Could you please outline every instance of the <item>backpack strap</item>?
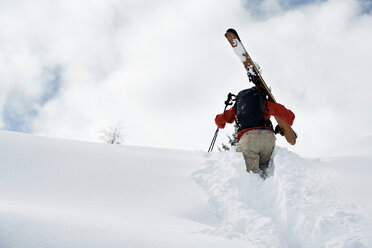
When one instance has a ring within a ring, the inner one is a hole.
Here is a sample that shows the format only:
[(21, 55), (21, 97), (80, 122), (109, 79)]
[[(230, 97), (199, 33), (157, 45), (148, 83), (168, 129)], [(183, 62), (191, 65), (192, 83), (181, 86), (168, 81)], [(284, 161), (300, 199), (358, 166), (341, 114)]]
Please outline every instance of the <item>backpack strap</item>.
[(267, 119), (265, 119), (265, 125), (264, 123), (265, 127), (266, 127), (270, 129), (275, 132), (273, 126), (273, 125), (270, 119), (270, 110), (268, 108), (268, 96), (269, 95), (265, 94), (265, 109), (269, 114), (269, 118)]

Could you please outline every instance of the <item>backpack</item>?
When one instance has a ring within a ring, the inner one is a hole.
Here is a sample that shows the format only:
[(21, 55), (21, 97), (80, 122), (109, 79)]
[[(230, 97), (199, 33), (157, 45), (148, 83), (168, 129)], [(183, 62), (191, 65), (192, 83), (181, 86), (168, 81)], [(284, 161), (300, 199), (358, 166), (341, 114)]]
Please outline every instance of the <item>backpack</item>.
[(251, 87), (253, 88), (246, 89), (238, 93), (236, 97), (235, 109), (236, 111), (237, 117), (236, 121), (238, 125), (238, 132), (244, 129), (258, 127), (265, 127), (267, 126), (272, 127), (270, 120), (264, 120), (265, 104), (265, 95), (256, 89), (256, 87)]

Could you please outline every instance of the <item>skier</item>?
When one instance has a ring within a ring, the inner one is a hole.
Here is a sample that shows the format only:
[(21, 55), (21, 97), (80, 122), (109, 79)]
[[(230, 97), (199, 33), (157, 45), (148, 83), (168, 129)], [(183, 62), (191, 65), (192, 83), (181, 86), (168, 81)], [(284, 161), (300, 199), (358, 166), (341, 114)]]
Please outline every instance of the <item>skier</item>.
[(279, 118), (292, 126), (295, 116), (292, 111), (286, 109), (283, 105), (266, 100), (266, 96), (255, 87), (243, 90), (236, 96), (236, 101), (233, 107), (227, 110), (224, 113), (216, 115), (215, 122), (219, 128), (224, 128), (226, 123), (233, 123), (235, 120), (238, 125), (238, 133), (237, 137), (238, 141), (238, 145), (236, 151), (242, 153), (245, 161), (247, 172), (259, 173), (264, 178), (266, 178), (268, 165), (275, 145), (276, 136), (273, 134), (281, 131), (278, 125), (274, 130), (270, 118), (272, 116)]

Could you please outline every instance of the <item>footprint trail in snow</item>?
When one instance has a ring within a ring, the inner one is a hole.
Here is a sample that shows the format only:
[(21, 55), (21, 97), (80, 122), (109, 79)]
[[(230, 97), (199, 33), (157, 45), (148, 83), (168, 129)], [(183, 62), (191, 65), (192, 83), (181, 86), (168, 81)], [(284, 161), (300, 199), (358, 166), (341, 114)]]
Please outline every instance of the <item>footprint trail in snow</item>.
[(286, 149), (277, 147), (274, 151), (270, 166), (272, 175), (265, 180), (255, 174), (246, 173), (242, 155), (233, 151), (216, 153), (209, 155), (205, 167), (194, 172), (192, 176), (198, 185), (204, 190), (208, 197), (210, 206), (213, 210), (216, 220), (205, 233), (231, 239), (247, 240), (249, 247), (331, 247), (358, 248), (364, 247), (362, 232), (358, 230), (358, 225), (361, 220), (361, 216), (353, 212), (358, 206), (344, 202), (336, 197), (325, 173), (314, 166), (319, 160), (302, 158)]

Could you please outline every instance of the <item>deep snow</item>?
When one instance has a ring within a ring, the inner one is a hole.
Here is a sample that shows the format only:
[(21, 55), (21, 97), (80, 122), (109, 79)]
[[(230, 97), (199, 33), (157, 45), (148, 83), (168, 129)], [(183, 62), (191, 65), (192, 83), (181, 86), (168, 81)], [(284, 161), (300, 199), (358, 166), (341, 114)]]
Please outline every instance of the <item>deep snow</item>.
[(265, 181), (256, 175), (246, 173), (242, 156), (234, 152), (221, 152), (211, 153), (99, 144), (48, 138), (0, 131), (0, 248), (87, 247), (250, 247), (372, 247), (372, 206), (371, 173), (372, 157), (367, 149), (361, 149), (371, 145), (369, 137), (358, 143), (361, 147), (359, 155), (357, 145), (353, 145), (354, 155), (341, 157), (344, 148), (337, 148), (331, 157), (317, 158), (303, 158), (283, 148), (276, 147), (272, 161), (272, 176)]

